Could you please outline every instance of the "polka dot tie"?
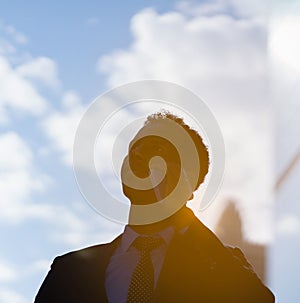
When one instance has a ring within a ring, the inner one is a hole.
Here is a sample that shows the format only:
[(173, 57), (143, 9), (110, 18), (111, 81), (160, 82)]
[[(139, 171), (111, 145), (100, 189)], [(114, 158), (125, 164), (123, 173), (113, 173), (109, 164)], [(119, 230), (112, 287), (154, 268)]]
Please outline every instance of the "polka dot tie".
[(162, 244), (162, 239), (158, 238), (141, 236), (134, 241), (133, 246), (139, 250), (141, 254), (140, 259), (136, 267), (133, 272), (128, 292), (127, 303), (149, 303), (153, 302), (154, 284), (154, 271), (150, 253), (154, 249), (158, 247)]

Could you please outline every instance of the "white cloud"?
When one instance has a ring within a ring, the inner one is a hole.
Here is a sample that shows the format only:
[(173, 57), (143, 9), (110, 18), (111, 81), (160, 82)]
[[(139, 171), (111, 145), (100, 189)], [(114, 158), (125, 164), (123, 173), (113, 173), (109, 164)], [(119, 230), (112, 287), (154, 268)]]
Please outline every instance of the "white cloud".
[(14, 290), (7, 288), (1, 287), (0, 290), (0, 300), (1, 302), (10, 303), (29, 303), (23, 296)]
[(277, 231), (279, 235), (288, 236), (299, 236), (300, 232), (300, 217), (294, 214), (286, 214), (279, 219), (277, 223)]
[[(114, 238), (123, 228), (122, 226), (108, 221), (95, 212), (91, 212), (87, 211), (87, 206), (82, 202), (74, 203), (67, 205), (48, 205), (44, 212), (39, 212), (39, 219), (50, 224), (54, 224), (51, 232), (49, 238), (52, 242), (67, 245), (72, 248), (75, 249), (89, 245), (92, 243), (102, 243)], [(46, 262), (42, 262), (41, 266), (46, 264)]]
[(300, 43), (298, 39), (292, 38), (299, 35), (300, 31), (300, 27), (299, 14), (296, 13), (283, 16), (278, 14), (273, 17), (270, 23), (270, 35), (269, 39), (270, 45), (270, 51), (271, 59), (277, 64), (281, 64), (283, 67), (288, 68), (295, 72), (300, 73), (300, 61), (299, 57), (300, 47)]
[(181, 12), (185, 14), (194, 16), (205, 15), (213, 15), (218, 14), (222, 12), (222, 13), (228, 9), (228, 0), (227, 2), (220, 0), (218, 1), (212, 1), (204, 3), (201, 5), (197, 5), (195, 1), (182, 1), (178, 2), (176, 6)]
[(50, 114), (42, 123), (42, 127), (46, 134), (49, 138), (55, 149), (62, 153), (62, 159), (64, 163), (68, 165), (72, 165), (72, 156), (73, 144), (76, 131), (79, 122), (82, 116), (84, 108), (81, 104), (79, 96), (73, 91), (69, 91), (64, 94), (62, 101), (64, 108), (62, 111), (56, 111)]
[(2, 38), (0, 38), (0, 54), (10, 54), (15, 52), (16, 50), (13, 44), (12, 44), (6, 40)]
[[(246, 11), (235, 1), (221, 1), (213, 7), (198, 5), (192, 17), (182, 10), (159, 14), (152, 9), (146, 9), (133, 16), (131, 24), (133, 43), (126, 49), (117, 50), (100, 58), (97, 65), (100, 72), (105, 73), (108, 78), (108, 85), (113, 86), (140, 79), (158, 79), (176, 82), (192, 89), (204, 99), (215, 113), (224, 134), (227, 154), (226, 173), (221, 193), (223, 199), (235, 198), (244, 218), (246, 238), (260, 242), (268, 242), (271, 237), (271, 209), (273, 180), (272, 161), (272, 122), (267, 93), (267, 52), (266, 25), (260, 15), (259, 4), (244, 18)], [(239, 18), (235, 18), (225, 14), (224, 7), (232, 6)], [(219, 13), (203, 15), (203, 10), (210, 10)]]
[[(64, 201), (65, 204), (51, 203), (37, 202), (34, 198), (35, 193), (44, 192), (49, 189), (51, 182), (48, 177), (37, 171), (34, 162), (33, 154), (30, 148), (22, 138), (13, 132), (8, 132), (0, 135), (0, 196), (4, 197), (0, 202), (0, 222), (8, 224), (18, 224), (28, 220), (36, 220), (53, 227), (49, 236), (53, 241), (70, 245), (74, 247), (79, 247), (92, 242), (103, 241), (108, 238), (116, 234), (116, 230), (113, 224), (109, 223), (104, 219), (101, 221), (96, 213), (89, 214), (84, 207), (83, 202), (77, 203), (71, 203), (71, 201)], [(0, 281), (5, 279), (8, 280), (14, 278), (14, 272), (8, 267), (6, 263), (0, 262)], [(46, 262), (41, 262), (35, 267), (44, 266)], [(101, 226), (106, 232), (99, 232)]]
[(16, 30), (13, 26), (9, 25), (4, 25), (4, 30), (16, 43), (21, 44), (26, 44), (28, 40), (28, 38), (22, 33)]
[(50, 268), (50, 260), (44, 259), (39, 259), (32, 262), (34, 263), (28, 264), (28, 268), (26, 270), (25, 274), (29, 275), (36, 274), (43, 274), (49, 270)]
[(2, 134), (0, 138), (0, 163), (1, 171), (13, 170), (20, 169), (28, 169), (31, 165), (32, 160), (32, 156), (31, 152), (29, 148), (26, 144), (16, 133), (12, 132), (7, 132), (6, 134)]
[(3, 260), (0, 260), (0, 282), (2, 283), (7, 282), (11, 282), (16, 280), (18, 276), (18, 271), (10, 264)]
[(268, 0), (251, 0), (253, 1), (246, 0), (215, 0), (204, 2), (200, 4), (195, 0), (184, 0), (179, 2), (176, 6), (179, 10), (186, 14), (194, 16), (205, 15), (209, 15), (209, 16), (217, 14), (232, 14), (244, 17), (255, 16), (262, 15), (267, 12), (268, 6)]
[(6, 24), (5, 22), (0, 19), (0, 32), (2, 32), (6, 35), (8, 39), (11, 39), (14, 43), (21, 44), (26, 44), (28, 41), (28, 39), (24, 34), (17, 30), (11, 25)]
[(99, 70), (107, 74), (109, 86), (113, 86), (127, 82), (148, 78), (161, 79), (176, 82), (189, 87), (200, 93), (202, 97), (225, 102), (239, 98), (245, 102), (262, 102), (262, 96), (258, 94), (264, 85), (266, 73), (266, 29), (260, 19), (241, 19), (237, 20), (229, 16), (219, 15), (210, 17), (202, 16), (189, 18), (178, 12), (172, 12), (160, 15), (151, 9), (146, 9), (133, 17), (131, 25), (134, 41), (128, 50), (119, 50), (100, 58), (98, 65)]
[[(56, 203), (50, 204), (36, 200), (35, 195), (40, 192), (45, 193), (52, 185), (53, 181), (39, 170), (35, 162), (35, 155), (27, 143), (25, 138), (13, 131), (7, 131), (0, 134), (0, 195), (5, 198), (0, 201), (1, 212), (0, 217), (0, 222), (8, 224), (18, 224), (30, 219), (38, 220), (49, 225), (55, 224), (49, 237), (53, 240), (64, 244), (79, 245), (96, 239), (93, 228), (99, 227), (99, 222), (91, 222), (91, 217), (83, 216), (77, 209), (76, 203), (65, 205)], [(44, 113), (46, 108), (51, 109), (45, 98), (38, 92), (39, 84), (47, 85), (51, 89), (60, 88), (57, 65), (54, 61), (46, 57), (29, 57), (20, 64), (12, 64), (8, 57), (1, 56), (0, 61), (0, 121), (4, 122), (9, 120), (9, 111), (23, 111), (36, 115)], [(80, 98), (76, 92), (71, 90), (63, 93), (61, 103), (62, 107), (61, 111), (52, 109), (48, 115), (43, 117), (42, 124), (45, 134), (50, 140), (49, 146), (38, 146), (37, 153), (42, 154), (49, 153), (49, 149), (57, 149), (62, 155), (63, 160), (71, 165), (72, 157), (73, 140), (77, 126), (83, 112), (83, 108)], [(12, 27), (6, 29), (10, 35), (17, 34)], [(41, 267), (47, 263), (43, 261)], [(111, 235), (116, 233), (108, 231)], [(99, 217), (95, 213), (95, 219)]]
[(22, 77), (29, 79), (36, 80), (54, 89), (59, 87), (60, 83), (58, 76), (58, 69), (56, 63), (52, 59), (45, 57), (37, 57), (17, 67), (16, 72)]
[(39, 94), (38, 90), (34, 87), (32, 83), (20, 75), (9, 63), (5, 58), (0, 56), (0, 113), (2, 113), (2, 120), (0, 120), (0, 123), (10, 119), (6, 113), (6, 109), (18, 110), (29, 113), (35, 115), (39, 115), (44, 112), (47, 107), (47, 102), (45, 98)]
[(66, 109), (73, 110), (71, 109), (77, 108), (81, 106), (81, 101), (79, 95), (74, 91), (70, 90), (65, 92), (62, 98), (62, 104)]
[(8, 132), (1, 134), (0, 139), (0, 195), (5, 198), (1, 199), (0, 205), (1, 207), (0, 220), (12, 223), (19, 222), (26, 218), (29, 218), (36, 215), (36, 209), (42, 206), (32, 204), (32, 194), (45, 190), (49, 184), (49, 178), (37, 172), (34, 166), (32, 153), (29, 147), (23, 139), (19, 135), (14, 132)]

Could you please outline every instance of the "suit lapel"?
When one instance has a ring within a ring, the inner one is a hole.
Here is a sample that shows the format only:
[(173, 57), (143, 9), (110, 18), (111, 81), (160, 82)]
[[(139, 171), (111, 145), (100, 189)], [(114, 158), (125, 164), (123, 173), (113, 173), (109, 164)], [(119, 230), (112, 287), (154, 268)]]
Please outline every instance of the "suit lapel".
[(82, 295), (81, 301), (80, 299), (79, 302), (88, 302), (95, 303), (104, 302), (102, 303), (108, 302), (105, 287), (105, 274), (110, 258), (120, 241), (120, 236), (114, 240), (110, 243), (97, 246), (92, 248), (90, 252), (85, 252), (85, 255), (83, 255), (80, 263), (83, 276), (85, 281), (84, 282), (85, 286), (84, 288), (86, 292)]
[(176, 233), (169, 246), (156, 289), (155, 302), (192, 302), (194, 298), (200, 298), (196, 292), (202, 291), (204, 298), (206, 289), (200, 289), (208, 285), (211, 278), (211, 271), (214, 265), (216, 256), (219, 252), (224, 250), (224, 246), (209, 229), (202, 224), (199, 220), (192, 215), (190, 226), (184, 234)]

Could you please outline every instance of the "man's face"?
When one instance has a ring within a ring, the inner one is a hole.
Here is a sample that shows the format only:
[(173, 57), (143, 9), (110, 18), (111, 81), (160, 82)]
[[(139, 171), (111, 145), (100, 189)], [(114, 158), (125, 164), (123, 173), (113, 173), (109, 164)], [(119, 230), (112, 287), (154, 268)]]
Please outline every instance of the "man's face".
[[(127, 158), (131, 169), (134, 175), (140, 178), (149, 178), (153, 184), (157, 183), (156, 181), (163, 176), (164, 171), (162, 167), (158, 166), (150, 168), (149, 164), (151, 159), (156, 156), (162, 157), (166, 164), (166, 173), (160, 183), (152, 189), (144, 190), (139, 190), (131, 188), (123, 183), (123, 192), (130, 200), (132, 204), (143, 205), (158, 202), (167, 196), (173, 190), (177, 183), (180, 175), (180, 159), (175, 147), (167, 140), (155, 134), (159, 134), (160, 122), (155, 125), (147, 125), (142, 128), (130, 143), (128, 155), (124, 160)], [(123, 161), (122, 174), (126, 173), (126, 169)]]

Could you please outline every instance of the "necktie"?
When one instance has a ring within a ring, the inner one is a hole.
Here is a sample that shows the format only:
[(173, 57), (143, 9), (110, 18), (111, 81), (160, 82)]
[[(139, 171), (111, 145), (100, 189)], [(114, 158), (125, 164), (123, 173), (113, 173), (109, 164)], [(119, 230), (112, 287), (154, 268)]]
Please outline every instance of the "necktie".
[(136, 267), (133, 272), (132, 277), (129, 288), (127, 298), (127, 303), (148, 303), (153, 302), (154, 284), (154, 271), (152, 262), (151, 257), (151, 251), (156, 248), (162, 244), (162, 240), (163, 239), (159, 238), (140, 236), (134, 241), (133, 245), (139, 250), (141, 254), (140, 259)]

